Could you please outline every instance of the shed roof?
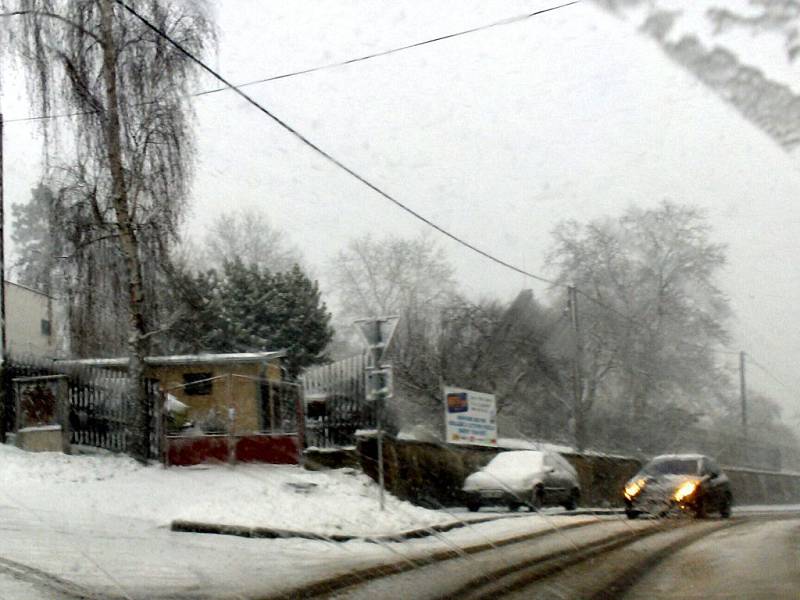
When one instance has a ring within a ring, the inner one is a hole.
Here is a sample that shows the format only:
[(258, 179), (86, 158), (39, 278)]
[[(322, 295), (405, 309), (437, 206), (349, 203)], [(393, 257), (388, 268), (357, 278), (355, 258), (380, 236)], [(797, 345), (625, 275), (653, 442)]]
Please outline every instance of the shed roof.
[[(228, 364), (261, 363), (286, 356), (286, 349), (267, 352), (235, 353), (206, 353), (187, 355), (155, 356), (145, 357), (145, 363), (149, 366), (174, 366), (204, 364)], [(121, 369), (128, 367), (129, 357), (119, 357), (117, 358), (78, 359), (63, 359), (54, 361), (55, 365), (69, 366), (80, 366)]]

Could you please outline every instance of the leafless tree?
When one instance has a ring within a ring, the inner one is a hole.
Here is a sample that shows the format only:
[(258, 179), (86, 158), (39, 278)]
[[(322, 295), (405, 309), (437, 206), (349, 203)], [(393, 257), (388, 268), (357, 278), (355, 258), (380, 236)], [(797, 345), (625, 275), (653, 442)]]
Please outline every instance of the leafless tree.
[[(127, 292), (129, 373), (134, 417), (131, 432), (131, 453), (142, 461), (148, 457), (148, 399), (145, 388), (144, 363), (149, 341), (143, 261), (153, 253), (165, 257), (183, 212), (191, 173), (191, 111), (186, 95), (195, 75), (195, 66), (156, 33), (128, 15), (119, 3), (109, 0), (1, 0), (3, 35), (0, 51), (12, 52), (25, 66), (30, 90), (41, 113), (70, 113), (65, 127), (74, 143), (70, 157), (54, 156), (55, 145), (45, 145), (49, 160), (62, 163), (60, 188), (69, 189), (70, 205), (80, 204), (95, 237), (113, 240), (124, 268), (124, 288)], [(136, 3), (137, 8), (151, 22), (196, 55), (202, 53), (214, 36), (202, 2), (150, 0)], [(43, 119), (46, 134), (56, 125)]]
[(331, 260), (329, 267), (328, 286), (333, 300), (336, 337), (334, 345), (340, 355), (357, 347), (357, 341), (348, 336), (354, 319), (375, 316), (398, 315), (403, 320), (397, 337), (404, 336), (412, 331), (427, 329), (422, 323), (436, 321), (439, 309), (449, 302), (454, 293), (455, 285), (452, 268), (447, 261), (442, 249), (425, 234), (411, 239), (392, 235), (380, 238), (367, 235), (353, 240)]
[(332, 286), (340, 304), (340, 313), (353, 318), (403, 313), (412, 310), (418, 310), (442, 304), (452, 294), (454, 287), (453, 270), (447, 262), (441, 248), (426, 236), (411, 238), (388, 236), (381, 239), (365, 236), (351, 241), (347, 248), (341, 251), (331, 264)]
[(290, 270), (294, 265), (302, 263), (299, 250), (291, 245), (283, 231), (274, 226), (265, 211), (251, 208), (246, 208), (221, 214), (209, 225), (203, 240), (203, 247), (197, 248), (193, 255), (192, 266), (201, 270), (212, 268), (221, 269), (224, 263), (239, 260), (246, 265), (255, 264), (268, 269), (272, 272), (284, 272)]
[[(716, 285), (716, 278), (725, 261), (724, 247), (710, 241), (710, 230), (702, 212), (694, 208), (664, 202), (652, 209), (631, 208), (618, 219), (601, 219), (582, 225), (575, 222), (562, 223), (554, 232), (555, 241), (548, 258), (550, 264), (557, 272), (558, 284), (575, 284), (579, 290), (580, 318), (583, 328), (584, 355), (581, 406), (589, 412), (599, 394), (614, 395), (629, 399), (633, 423), (644, 424), (650, 402), (668, 403), (682, 399), (691, 404), (713, 396), (711, 390), (722, 381), (713, 350), (728, 339), (724, 323), (731, 312), (726, 297)], [(587, 413), (574, 416), (585, 421)]]
[(412, 321), (403, 325), (403, 343), (396, 346), (391, 354), (398, 384), (411, 406), (409, 410), (416, 420), (430, 420), (441, 414), (442, 406), (441, 384), (446, 384), (496, 394), (498, 417), (506, 427), (520, 435), (536, 437), (540, 439), (559, 439), (569, 419), (557, 356), (551, 354), (549, 348), (550, 340), (563, 324), (553, 312), (541, 306), (534, 298), (531, 290), (524, 290), (509, 304), (488, 300), (473, 302), (453, 296), (447, 305), (441, 307), (437, 318), (421, 323)]

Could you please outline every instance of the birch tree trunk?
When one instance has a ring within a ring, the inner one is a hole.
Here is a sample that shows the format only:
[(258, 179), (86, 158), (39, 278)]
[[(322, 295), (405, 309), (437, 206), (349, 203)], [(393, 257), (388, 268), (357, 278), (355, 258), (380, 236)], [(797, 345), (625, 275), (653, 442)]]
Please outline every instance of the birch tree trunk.
[(103, 74), (106, 98), (106, 118), (105, 127), (107, 155), (112, 182), (112, 199), (121, 246), (124, 257), (129, 295), (129, 319), (128, 356), (129, 398), (133, 418), (128, 431), (128, 448), (132, 456), (141, 462), (145, 462), (149, 457), (149, 445), (148, 398), (145, 381), (145, 359), (147, 348), (142, 271), (138, 240), (131, 216), (131, 208), (129, 204), (123, 161), (118, 97), (117, 92), (117, 53), (113, 33), (112, 0), (100, 0), (103, 47)]

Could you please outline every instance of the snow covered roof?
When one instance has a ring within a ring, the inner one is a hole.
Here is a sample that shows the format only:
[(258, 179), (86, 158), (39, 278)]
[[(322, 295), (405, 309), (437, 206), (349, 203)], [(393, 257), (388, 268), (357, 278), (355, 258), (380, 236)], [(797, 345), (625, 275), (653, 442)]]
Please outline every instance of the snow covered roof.
[[(188, 355), (154, 356), (145, 357), (145, 363), (150, 366), (190, 365), (195, 364), (225, 364), (258, 363), (284, 357), (286, 356), (286, 349), (267, 352), (237, 353), (226, 353), (214, 354), (208, 353)], [(58, 365), (67, 366), (86, 366), (104, 368), (127, 368), (129, 357), (120, 357), (118, 358), (79, 359), (66, 359), (53, 361)]]
[(695, 453), (685, 453), (681, 454), (669, 454), (659, 455), (652, 458), (651, 462), (657, 461), (668, 460), (698, 460), (704, 458), (708, 458), (704, 455)]

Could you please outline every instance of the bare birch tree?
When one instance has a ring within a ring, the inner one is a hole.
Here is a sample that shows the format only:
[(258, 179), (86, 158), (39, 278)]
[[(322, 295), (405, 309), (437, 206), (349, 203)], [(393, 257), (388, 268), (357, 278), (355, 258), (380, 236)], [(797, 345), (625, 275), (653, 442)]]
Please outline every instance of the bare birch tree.
[[(30, 91), (41, 114), (61, 112), (71, 115), (63, 128), (74, 145), (68, 157), (56, 155), (56, 145), (46, 144), (45, 152), (50, 162), (62, 163), (60, 188), (69, 189), (72, 203), (83, 207), (97, 239), (112, 239), (124, 267), (124, 286), (127, 290), (130, 394), (134, 416), (129, 438), (131, 455), (145, 461), (149, 452), (148, 400), (143, 369), (151, 332), (146, 321), (146, 288), (143, 278), (143, 258), (152, 252), (165, 259), (184, 209), (191, 172), (191, 114), (187, 92), (194, 79), (196, 67), (164, 39), (127, 14), (122, 6), (113, 0), (0, 0), (0, 22), (4, 26), (0, 52), (12, 53), (25, 67)], [(137, 10), (192, 53), (200, 54), (214, 37), (203, 3), (162, 0), (136, 1)], [(55, 124), (43, 119), (46, 140)]]

